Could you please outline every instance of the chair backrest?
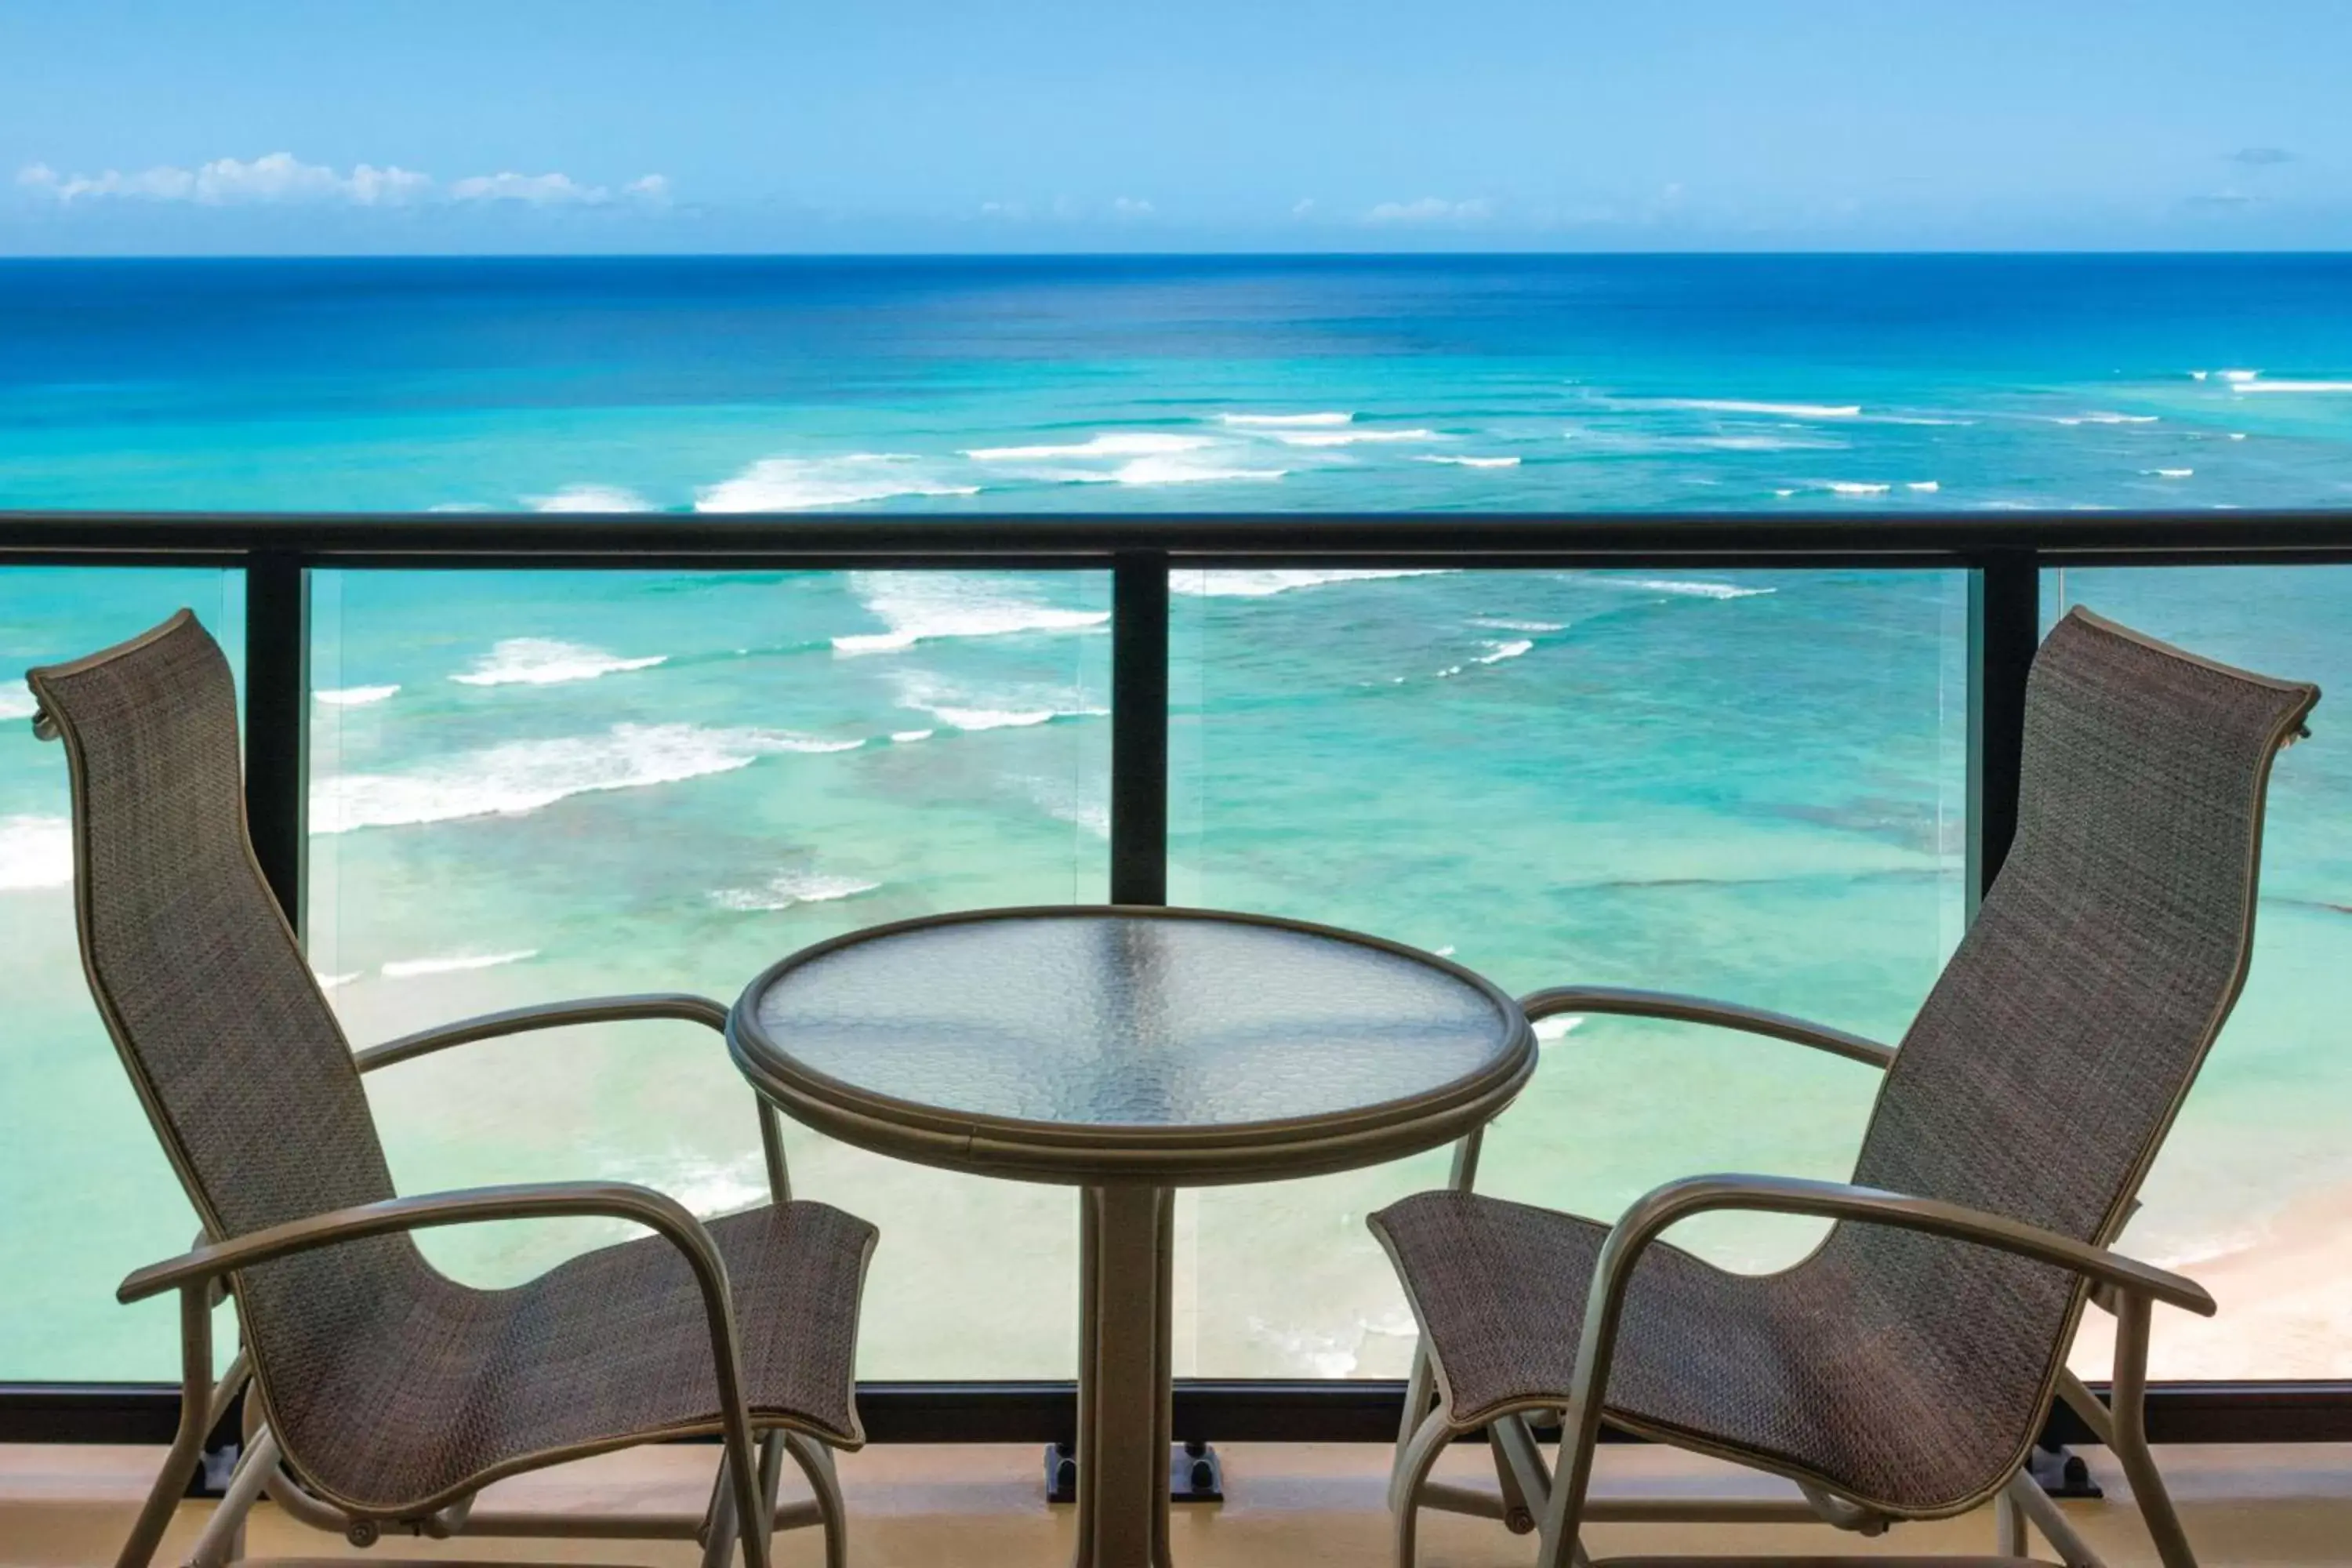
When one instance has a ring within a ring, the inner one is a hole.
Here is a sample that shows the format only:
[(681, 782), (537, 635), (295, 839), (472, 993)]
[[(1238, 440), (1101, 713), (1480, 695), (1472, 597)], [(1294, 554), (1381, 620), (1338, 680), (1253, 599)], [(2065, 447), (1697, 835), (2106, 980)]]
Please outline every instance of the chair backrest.
[[(1908, 1033), (1884, 1084), (1855, 1170), (1856, 1182), (1990, 1210), (2091, 1242), (2110, 1242), (2245, 979), (2252, 939), (2265, 791), (2273, 757), (2298, 735), (2317, 688), (2271, 679), (2200, 659), (2078, 609), (2057, 624), (2036, 657), (2029, 682), (2018, 830), (1996, 882)], [(1843, 1226), (1822, 1255), (1867, 1277), (1874, 1296), (1899, 1304), (1944, 1355), (1967, 1367), (1997, 1448), (2021, 1454), (2021, 1431), (2040, 1420), (2084, 1292), (2072, 1275), (1959, 1243), (1879, 1227)]]
[[(234, 680), (218, 647), (185, 609), (144, 635), (71, 663), (31, 669), (26, 679), (68, 752), (73, 791), (77, 918), (85, 969), (94, 997), (160, 1139), (208, 1232), (218, 1239), (393, 1194), (394, 1190), (349, 1046), (252, 855), (244, 810)], [(247, 1340), (273, 1403), (334, 1354), (334, 1341), (397, 1305), (407, 1271), (425, 1267), (407, 1237), (394, 1235), (290, 1258), (244, 1272), (236, 1288)]]

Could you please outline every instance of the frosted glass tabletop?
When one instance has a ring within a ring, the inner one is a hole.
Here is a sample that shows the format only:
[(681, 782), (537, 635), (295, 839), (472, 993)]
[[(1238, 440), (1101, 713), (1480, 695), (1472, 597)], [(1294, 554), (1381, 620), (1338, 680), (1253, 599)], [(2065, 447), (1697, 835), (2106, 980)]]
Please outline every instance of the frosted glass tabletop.
[(803, 1079), (812, 1072), (862, 1095), (990, 1122), (1146, 1130), (1309, 1121), (1460, 1093), (1509, 1074), (1532, 1049), (1523, 1017), (1508, 998), (1473, 973), (1427, 955), (1347, 933), (1251, 917), (1076, 908), (991, 912), (884, 927), (812, 950), (764, 974), (738, 1005), (738, 1051)]

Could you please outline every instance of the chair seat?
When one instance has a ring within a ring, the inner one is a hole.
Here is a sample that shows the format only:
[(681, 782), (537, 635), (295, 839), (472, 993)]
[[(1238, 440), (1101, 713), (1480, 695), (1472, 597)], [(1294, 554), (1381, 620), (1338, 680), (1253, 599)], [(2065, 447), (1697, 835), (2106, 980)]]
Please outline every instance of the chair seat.
[[(672, 1242), (652, 1235), (576, 1257), (519, 1288), (477, 1290), (420, 1268), (415, 1297), (340, 1342), (331, 1359), (283, 1380), (260, 1368), (288, 1460), (306, 1480), (336, 1499), (386, 1511), (459, 1495), (499, 1475), (653, 1437), (718, 1431), (719, 1405), (705, 1307), (691, 1270)], [(757, 1208), (708, 1222), (729, 1271), (752, 1424), (802, 1427), (844, 1447), (864, 1441), (854, 1408), (854, 1355), (864, 1271), (877, 1233), (870, 1224), (822, 1203), (795, 1202)]]
[[(1631, 1286), (1603, 1408), (1607, 1420), (1643, 1435), (1773, 1469), (1888, 1513), (1924, 1518), (1971, 1506), (2018, 1463), (2019, 1424), (2009, 1413), (1988, 1409), (1984, 1386), (1970, 1382), (1964, 1358), (1937, 1353), (1897, 1301), (1873, 1310), (1832, 1247), (1776, 1275), (1733, 1274), (1664, 1243), (1645, 1252)], [(1370, 1225), (1394, 1259), (1442, 1377), (1453, 1422), (1470, 1428), (1513, 1409), (1568, 1404), (1585, 1302), (1607, 1227), (1583, 1217), (1467, 1193), (1443, 1191), (1416, 1194), (1370, 1216)]]

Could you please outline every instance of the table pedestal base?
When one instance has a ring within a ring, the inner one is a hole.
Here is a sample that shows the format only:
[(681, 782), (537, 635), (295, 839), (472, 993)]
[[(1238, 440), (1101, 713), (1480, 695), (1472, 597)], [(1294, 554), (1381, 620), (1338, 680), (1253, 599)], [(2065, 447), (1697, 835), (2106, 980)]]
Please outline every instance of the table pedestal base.
[(1169, 1537), (1171, 1363), (1171, 1348), (1173, 1194), (1170, 1188), (1125, 1184), (1085, 1188), (1081, 1197), (1082, 1359), (1078, 1385), (1076, 1568), (1171, 1568)]
[[(1222, 1459), (1213, 1446), (1197, 1441), (1179, 1444), (1171, 1452), (1169, 1495), (1171, 1505), (1223, 1502)], [(1077, 1497), (1077, 1461), (1075, 1442), (1047, 1444), (1044, 1456), (1044, 1483), (1046, 1502), (1057, 1505), (1074, 1504)]]

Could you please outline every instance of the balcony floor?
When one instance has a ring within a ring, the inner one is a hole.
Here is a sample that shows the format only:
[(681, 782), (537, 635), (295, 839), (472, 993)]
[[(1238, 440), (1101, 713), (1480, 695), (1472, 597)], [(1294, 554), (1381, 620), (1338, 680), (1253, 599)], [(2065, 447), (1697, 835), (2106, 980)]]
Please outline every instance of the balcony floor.
[[(1063, 1564), (1072, 1551), (1071, 1510), (1042, 1503), (1039, 1453), (1032, 1448), (888, 1447), (849, 1457), (841, 1467), (853, 1516), (852, 1559), (860, 1565)], [(1381, 1564), (1388, 1560), (1387, 1521), (1381, 1507), (1384, 1449), (1368, 1446), (1234, 1445), (1223, 1447), (1230, 1500), (1221, 1507), (1180, 1507), (1173, 1524), (1176, 1562), (1195, 1568)], [(2193, 1542), (2206, 1565), (2320, 1565), (2352, 1562), (2352, 1444), (2267, 1447), (2177, 1447), (2160, 1452)], [(110, 1563), (160, 1449), (0, 1446), (0, 1564), (65, 1568)], [(665, 1511), (701, 1505), (715, 1449), (679, 1446), (608, 1457), (503, 1484), (487, 1496), (499, 1506)], [(264, 1505), (248, 1532), (250, 1554), (640, 1564), (686, 1567), (698, 1560), (690, 1542), (387, 1542), (369, 1554), (286, 1521)], [(1868, 1552), (1874, 1543), (1821, 1527), (1612, 1527), (1589, 1532), (1597, 1553), (1628, 1550)], [(1664, 1449), (1620, 1446), (1602, 1451), (1598, 1490), (1617, 1495), (1769, 1490), (1773, 1484)], [(2156, 1562), (2123, 1498), (2126, 1489), (2101, 1450), (2086, 1455), (2109, 1500), (2067, 1504), (2070, 1515), (2114, 1568)], [(1486, 1521), (1435, 1513), (1423, 1529), (1423, 1563), (1432, 1568), (1525, 1564), (1530, 1545)], [(1990, 1520), (1983, 1515), (1897, 1529), (1896, 1548), (1918, 1552), (1990, 1550)], [(175, 1563), (211, 1505), (186, 1503), (158, 1562)], [(1483, 1450), (1458, 1449), (1439, 1471), (1470, 1480), (1483, 1475)], [(782, 1564), (815, 1562), (814, 1535), (781, 1537)]]

